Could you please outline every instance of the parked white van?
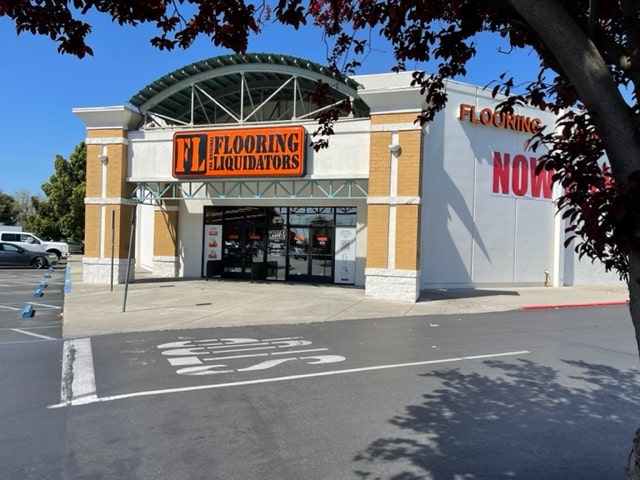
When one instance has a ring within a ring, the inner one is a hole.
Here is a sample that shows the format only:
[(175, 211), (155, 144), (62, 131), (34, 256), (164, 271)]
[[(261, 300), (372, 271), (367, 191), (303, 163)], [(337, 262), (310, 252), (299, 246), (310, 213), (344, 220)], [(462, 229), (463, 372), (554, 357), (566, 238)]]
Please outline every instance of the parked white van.
[(28, 248), (41, 250), (55, 254), (58, 258), (67, 258), (69, 255), (69, 245), (63, 242), (46, 241), (42, 240), (31, 233), (18, 231), (0, 231), (0, 241), (6, 242), (28, 247)]

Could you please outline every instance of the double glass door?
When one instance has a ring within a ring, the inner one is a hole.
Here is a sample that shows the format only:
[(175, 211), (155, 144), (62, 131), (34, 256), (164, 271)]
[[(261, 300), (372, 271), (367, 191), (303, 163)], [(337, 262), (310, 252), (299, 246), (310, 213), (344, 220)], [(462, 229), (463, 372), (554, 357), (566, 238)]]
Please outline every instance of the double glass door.
[(289, 263), (288, 275), (290, 279), (306, 280), (322, 282), (331, 282), (333, 277), (333, 244), (334, 228), (330, 226), (319, 226), (297, 227), (291, 226), (289, 234), (288, 265)]
[(244, 278), (252, 278), (252, 276), (258, 276), (262, 277), (265, 269), (265, 248), (266, 244), (265, 227), (258, 225), (253, 225), (246, 223), (238, 224), (226, 224), (223, 229), (223, 253), (222, 257), (223, 265), (223, 275), (231, 277)]

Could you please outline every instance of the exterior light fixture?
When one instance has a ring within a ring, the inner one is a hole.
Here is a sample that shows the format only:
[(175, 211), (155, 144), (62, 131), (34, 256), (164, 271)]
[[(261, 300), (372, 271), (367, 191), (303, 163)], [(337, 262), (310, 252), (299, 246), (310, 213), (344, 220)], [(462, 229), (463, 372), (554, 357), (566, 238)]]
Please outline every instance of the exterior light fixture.
[(103, 165), (107, 165), (108, 161), (108, 156), (105, 154), (100, 154), (99, 153), (98, 158), (101, 162)]

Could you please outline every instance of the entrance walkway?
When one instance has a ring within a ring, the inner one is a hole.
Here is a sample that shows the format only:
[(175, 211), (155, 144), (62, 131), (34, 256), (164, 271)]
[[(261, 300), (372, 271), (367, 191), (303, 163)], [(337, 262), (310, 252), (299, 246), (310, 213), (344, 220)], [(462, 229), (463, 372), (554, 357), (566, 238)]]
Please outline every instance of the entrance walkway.
[(333, 285), (295, 284), (284, 282), (261, 282), (195, 279), (191, 280), (174, 279), (166, 281), (154, 279), (141, 272), (138, 279), (129, 285), (125, 304), (125, 285), (115, 285), (111, 292), (110, 286), (82, 283), (82, 258), (74, 255), (69, 262), (71, 273), (71, 291), (65, 295), (63, 326), (63, 337), (68, 338), (114, 333), (197, 328), (320, 322), (355, 319), (377, 319), (411, 315), (462, 314), (504, 311), (526, 308), (546, 308), (594, 305), (620, 305), (626, 302), (628, 295), (625, 285), (553, 288), (537, 287), (498, 289), (466, 289), (427, 291), (418, 303), (395, 302), (367, 299), (362, 288)]

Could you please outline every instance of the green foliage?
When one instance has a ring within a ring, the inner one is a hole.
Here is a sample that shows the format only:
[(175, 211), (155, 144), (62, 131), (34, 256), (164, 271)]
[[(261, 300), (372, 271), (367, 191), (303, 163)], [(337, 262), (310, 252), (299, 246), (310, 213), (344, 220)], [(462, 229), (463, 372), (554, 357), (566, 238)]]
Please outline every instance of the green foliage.
[(18, 213), (15, 199), (10, 195), (4, 193), (0, 190), (0, 224), (9, 225), (16, 225), (17, 221), (17, 217)]
[(86, 166), (86, 144), (82, 142), (74, 148), (69, 160), (57, 154), (54, 164), (55, 172), (46, 183), (42, 184), (42, 190), (48, 197), (44, 200), (37, 197), (31, 197), (32, 205), (36, 214), (28, 218), (28, 228), (35, 234), (45, 239), (59, 240), (68, 237), (79, 239), (84, 239), (84, 209)]

